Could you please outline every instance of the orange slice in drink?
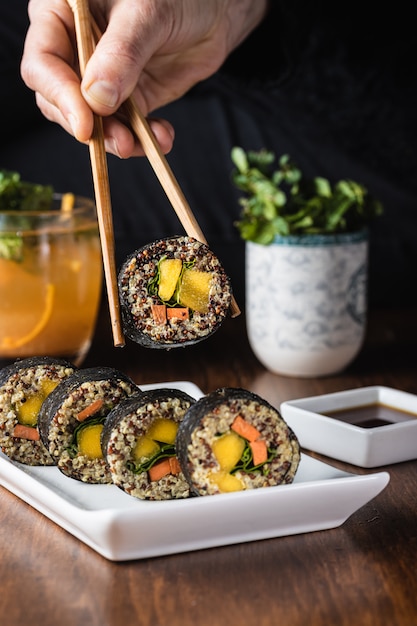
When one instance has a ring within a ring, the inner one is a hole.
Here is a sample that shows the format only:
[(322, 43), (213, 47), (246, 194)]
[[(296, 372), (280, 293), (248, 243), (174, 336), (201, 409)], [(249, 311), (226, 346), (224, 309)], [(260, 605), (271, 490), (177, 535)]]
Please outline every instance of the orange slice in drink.
[(52, 284), (48, 284), (46, 290), (45, 305), (40, 318), (33, 328), (26, 334), (19, 338), (5, 337), (1, 343), (1, 348), (11, 349), (18, 348), (30, 342), (38, 335), (39, 335), (46, 326), (51, 316), (54, 302), (55, 286)]

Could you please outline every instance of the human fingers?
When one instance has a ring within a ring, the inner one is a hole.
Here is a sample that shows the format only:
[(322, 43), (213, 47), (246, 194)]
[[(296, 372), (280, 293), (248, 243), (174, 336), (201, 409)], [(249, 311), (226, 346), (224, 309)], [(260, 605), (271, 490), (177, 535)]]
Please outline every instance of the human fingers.
[[(103, 126), (105, 139), (106, 151), (111, 153), (123, 159), (131, 157), (144, 156), (145, 153), (138, 137), (129, 131), (125, 125), (118, 121), (116, 117), (112, 116), (103, 119)], [(167, 154), (172, 148), (175, 136), (174, 128), (167, 120), (156, 118), (150, 118), (148, 121), (150, 129), (161, 149), (162, 153)]]
[(126, 98), (134, 92), (138, 105), (145, 115), (154, 110), (181, 97), (194, 85), (216, 72), (229, 54), (266, 15), (268, 0), (219, 0), (157, 0), (111, 0), (111, 9), (107, 14), (108, 22), (92, 56), (88, 62), (82, 82), (82, 94), (94, 111), (105, 116), (114, 113)]
[(90, 108), (81, 94), (77, 60), (74, 48), (73, 15), (65, 0), (30, 0), (29, 9), (30, 25), (26, 37), (21, 64), (21, 75), (27, 86), (39, 95), (37, 100), (42, 112), (50, 120), (61, 124), (81, 141), (86, 141), (91, 134), (93, 126), (93, 116)]
[[(126, 126), (125, 121), (120, 120), (112, 116), (107, 118), (103, 118), (103, 127), (106, 152), (110, 153), (118, 157), (123, 159), (131, 157), (144, 156), (145, 153), (139, 140)], [(150, 118), (148, 121), (150, 127), (163, 153), (166, 154), (171, 150), (173, 145), (175, 134), (173, 127), (167, 120)], [(44, 99), (40, 94), (36, 94), (37, 104), (47, 119), (52, 120), (61, 125), (67, 132), (71, 133), (72, 129), (69, 123), (62, 114), (61, 111)], [(82, 143), (88, 143), (89, 135)]]
[[(66, 1), (56, 0), (31, 0), (29, 7), (31, 23), (26, 39), (21, 68), (22, 77), (29, 88), (35, 91), (38, 107), (47, 119), (57, 123), (83, 143), (88, 141), (93, 131), (94, 120), (91, 108), (81, 93), (78, 66), (75, 50), (75, 37), (72, 11)], [(143, 151), (138, 141), (123, 123), (115, 119), (105, 119), (104, 123), (106, 150), (122, 158), (143, 155)], [(172, 147), (174, 132), (172, 126), (164, 120), (151, 121), (151, 126), (163, 152), (167, 153)], [(146, 111), (142, 104), (142, 110)]]
[[(136, 88), (140, 76), (150, 58), (168, 37), (172, 22), (166, 12), (160, 10), (162, 4), (167, 8), (171, 7), (171, 2), (155, 4), (153, 0), (141, 0), (133, 3), (125, 0), (114, 0), (108, 18), (108, 22), (91, 58), (87, 64), (81, 86), (82, 94), (92, 110), (101, 115), (106, 116), (113, 114)], [(151, 109), (146, 93), (136, 91), (135, 96), (143, 114), (146, 115)]]

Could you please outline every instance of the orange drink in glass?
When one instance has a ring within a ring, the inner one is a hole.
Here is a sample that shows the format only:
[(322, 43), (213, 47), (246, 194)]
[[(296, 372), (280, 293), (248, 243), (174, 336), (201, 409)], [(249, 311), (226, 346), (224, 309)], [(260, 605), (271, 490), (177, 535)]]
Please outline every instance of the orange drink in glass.
[(77, 366), (81, 364), (91, 344), (99, 307), (102, 285), (102, 260), (95, 206), (93, 200), (68, 194), (58, 195), (54, 196), (51, 209), (39, 211), (0, 211), (0, 360), (2, 364), (22, 357), (47, 355), (66, 358)]

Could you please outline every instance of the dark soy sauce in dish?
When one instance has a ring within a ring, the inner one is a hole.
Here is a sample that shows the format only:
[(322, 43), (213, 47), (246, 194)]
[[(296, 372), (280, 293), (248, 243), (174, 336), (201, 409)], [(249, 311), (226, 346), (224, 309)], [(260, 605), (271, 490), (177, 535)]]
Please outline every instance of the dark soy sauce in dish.
[(417, 414), (409, 412), (386, 405), (378, 403), (371, 404), (330, 411), (323, 413), (323, 415), (346, 422), (350, 424), (364, 428), (372, 428), (390, 425), (406, 421), (417, 418)]

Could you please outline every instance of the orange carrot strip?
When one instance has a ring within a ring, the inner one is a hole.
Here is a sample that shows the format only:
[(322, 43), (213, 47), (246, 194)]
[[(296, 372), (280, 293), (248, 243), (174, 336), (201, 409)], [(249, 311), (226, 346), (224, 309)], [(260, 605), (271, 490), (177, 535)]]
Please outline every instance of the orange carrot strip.
[(167, 315), (166, 310), (166, 306), (162, 304), (152, 304), (151, 308), (153, 319), (156, 323), (161, 324), (165, 324)]
[(177, 457), (170, 457), (169, 459), (170, 469), (170, 473), (174, 475), (176, 475), (180, 473), (181, 472), (181, 468), (178, 460)]
[(16, 424), (13, 431), (13, 436), (17, 438), (25, 439), (29, 440), (36, 441), (40, 440), (40, 436), (37, 428), (23, 425), (21, 424)]
[(253, 463), (256, 466), (262, 464), (266, 462), (268, 457), (266, 441), (262, 439), (257, 439), (257, 440), (249, 442), (249, 445), (252, 451)]
[(261, 434), (255, 427), (250, 424), (239, 415), (238, 414), (231, 425), (231, 429), (244, 438), (250, 442), (255, 440), (261, 437)]
[(188, 319), (189, 319), (189, 312), (188, 308), (167, 308), (167, 318), (169, 319), (178, 318), (183, 320)]
[(81, 422), (98, 412), (102, 407), (103, 405), (103, 400), (99, 398), (86, 407), (81, 411), (77, 414), (77, 420)]
[(171, 473), (170, 462), (169, 458), (165, 458), (154, 465), (148, 470), (149, 479), (152, 481), (157, 481), (167, 474)]

